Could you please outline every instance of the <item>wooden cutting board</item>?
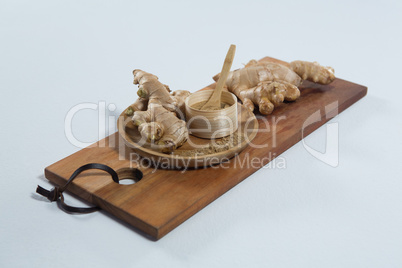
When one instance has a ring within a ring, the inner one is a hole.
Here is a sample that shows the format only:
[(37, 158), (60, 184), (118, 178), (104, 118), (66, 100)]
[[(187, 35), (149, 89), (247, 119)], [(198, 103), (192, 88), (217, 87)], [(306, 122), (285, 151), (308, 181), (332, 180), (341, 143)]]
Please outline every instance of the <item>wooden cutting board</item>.
[[(240, 182), (268, 163), (316, 129), (366, 95), (367, 87), (356, 84), (337, 78), (332, 84), (323, 86), (305, 81), (301, 87), (301, 96), (296, 102), (283, 104), (274, 110), (273, 114), (264, 117), (258, 116), (259, 126), (266, 131), (258, 133), (253, 142), (262, 148), (247, 147), (240, 155), (233, 158), (222, 167), (182, 171), (178, 170), (155, 170), (151, 167), (137, 164), (128, 157), (133, 151), (127, 148), (116, 133), (51, 165), (45, 169), (45, 177), (57, 185), (63, 185), (77, 168), (84, 164), (93, 162), (105, 164), (123, 174), (125, 169), (132, 167), (138, 167), (143, 173), (143, 179), (131, 185), (124, 185), (113, 182), (108, 174), (101, 171), (87, 171), (83, 173), (69, 186), (67, 190), (87, 201), (99, 206), (104, 210), (133, 226), (152, 239), (158, 240), (193, 215)], [(314, 119), (318, 116), (319, 121), (303, 126), (308, 118)], [(247, 161), (252, 159), (254, 164), (247, 168)], [(205, 88), (215, 88), (213, 84)], [(136, 155), (131, 155), (132, 159), (136, 159)]]

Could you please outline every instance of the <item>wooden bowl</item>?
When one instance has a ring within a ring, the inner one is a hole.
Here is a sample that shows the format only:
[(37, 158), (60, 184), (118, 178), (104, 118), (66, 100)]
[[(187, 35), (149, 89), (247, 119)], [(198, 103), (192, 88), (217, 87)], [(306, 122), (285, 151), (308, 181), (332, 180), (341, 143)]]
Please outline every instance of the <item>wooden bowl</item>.
[(219, 110), (202, 110), (194, 108), (193, 105), (202, 102), (206, 102), (215, 90), (203, 90), (192, 94), (185, 100), (186, 110), (186, 120), (188, 124), (189, 130), (192, 135), (202, 138), (212, 139), (217, 138), (221, 138), (229, 135), (236, 131), (238, 127), (237, 97), (231, 93), (226, 91), (222, 91), (221, 102), (229, 105), (229, 107)]
[[(241, 104), (237, 103), (237, 118), (238, 129), (229, 136), (222, 138), (218, 138), (213, 140), (200, 138), (189, 134), (189, 140), (171, 154), (165, 154), (157, 151), (152, 148), (152, 144), (146, 142), (145, 144), (141, 142), (143, 140), (137, 128), (132, 122), (131, 117), (127, 116), (124, 111), (119, 117), (117, 122), (119, 135), (123, 140), (126, 146), (126, 150), (121, 150), (120, 154), (127, 159), (138, 159), (137, 157), (133, 157), (132, 153), (136, 153), (148, 161), (153, 167), (165, 169), (176, 169), (199, 168), (203, 168), (221, 163), (230, 159), (240, 153), (255, 137), (258, 131), (258, 122), (254, 114)], [(231, 139), (235, 140), (237, 137), (242, 137), (236, 145), (231, 147), (225, 148), (217, 152), (206, 153), (202, 153), (205, 148), (207, 149), (214, 143), (221, 143)], [(195, 155), (188, 154), (195, 151), (200, 152)], [(133, 166), (142, 167), (137, 163), (132, 163)]]

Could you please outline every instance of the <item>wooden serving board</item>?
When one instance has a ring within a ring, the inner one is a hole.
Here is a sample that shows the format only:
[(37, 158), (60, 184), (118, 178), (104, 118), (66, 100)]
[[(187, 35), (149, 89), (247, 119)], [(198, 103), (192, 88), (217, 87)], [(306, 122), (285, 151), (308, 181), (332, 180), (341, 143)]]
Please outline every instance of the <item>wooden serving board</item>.
[[(266, 132), (259, 132), (252, 142), (262, 148), (248, 147), (237, 156), (233, 158), (224, 165), (205, 169), (196, 169), (183, 171), (177, 170), (157, 170), (137, 164), (126, 157), (133, 153), (119, 138), (120, 134), (116, 133), (51, 165), (45, 169), (45, 177), (57, 185), (63, 185), (77, 168), (84, 164), (94, 162), (108, 165), (123, 175), (126, 168), (137, 167), (143, 172), (144, 178), (133, 185), (124, 185), (113, 182), (108, 174), (101, 171), (87, 171), (81, 174), (68, 188), (70, 192), (96, 205), (139, 230), (152, 239), (158, 240), (193, 215), (230, 189), (275, 158), (302, 139), (316, 129), (366, 95), (367, 91), (366, 87), (337, 78), (332, 84), (326, 86), (305, 82), (301, 88), (301, 96), (296, 102), (283, 104), (275, 109), (273, 114), (264, 117), (258, 116), (259, 126)], [(304, 121), (318, 111), (321, 119), (303, 128)], [(247, 167), (246, 159), (254, 159), (254, 164)], [(214, 88), (213, 84), (206, 88)]]

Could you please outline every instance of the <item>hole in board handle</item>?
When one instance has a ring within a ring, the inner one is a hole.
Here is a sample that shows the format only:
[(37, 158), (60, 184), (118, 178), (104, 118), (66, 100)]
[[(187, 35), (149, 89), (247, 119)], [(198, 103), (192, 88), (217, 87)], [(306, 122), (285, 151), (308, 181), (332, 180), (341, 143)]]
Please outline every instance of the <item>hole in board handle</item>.
[(118, 175), (119, 180), (119, 184), (124, 185), (130, 185), (134, 184), (139, 181), (143, 178), (143, 174), (139, 169), (133, 168), (121, 168), (120, 170), (119, 168), (116, 172)]

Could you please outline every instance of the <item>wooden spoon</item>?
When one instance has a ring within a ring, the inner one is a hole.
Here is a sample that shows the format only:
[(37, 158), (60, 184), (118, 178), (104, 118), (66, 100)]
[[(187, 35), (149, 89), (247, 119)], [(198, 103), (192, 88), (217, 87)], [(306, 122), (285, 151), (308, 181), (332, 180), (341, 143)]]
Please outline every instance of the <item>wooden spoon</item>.
[(231, 68), (235, 53), (236, 47), (236, 46), (232, 44), (229, 49), (226, 56), (222, 70), (214, 91), (207, 102), (201, 107), (201, 110), (214, 110), (221, 109), (221, 93), (226, 81)]

